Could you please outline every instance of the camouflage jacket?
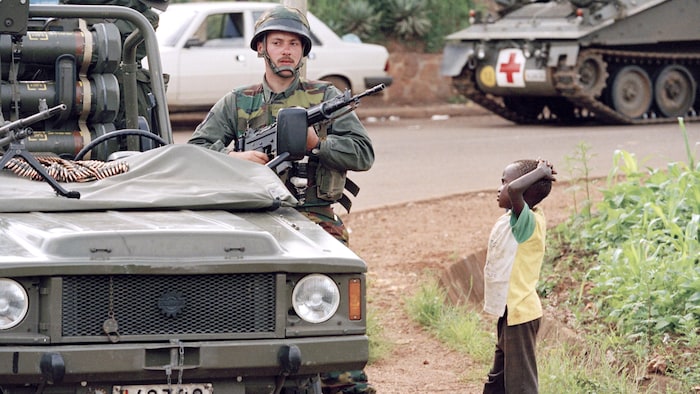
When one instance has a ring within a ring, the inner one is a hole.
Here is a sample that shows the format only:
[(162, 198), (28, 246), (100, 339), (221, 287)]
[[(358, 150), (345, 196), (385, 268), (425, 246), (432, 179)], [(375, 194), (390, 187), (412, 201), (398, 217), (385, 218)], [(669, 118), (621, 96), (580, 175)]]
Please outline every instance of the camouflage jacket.
[[(281, 93), (273, 93), (265, 82), (236, 89), (223, 97), (212, 108), (203, 122), (198, 126), (188, 142), (219, 151), (224, 151), (228, 148), (233, 148), (238, 138), (242, 136), (248, 127), (256, 129), (275, 123), (277, 112), (282, 108), (297, 106), (308, 108), (341, 94), (338, 89), (326, 82), (304, 80), (297, 77), (287, 90)], [(345, 171), (367, 171), (374, 163), (374, 153), (371, 141), (365, 129), (354, 112), (350, 112), (335, 119), (329, 128), (326, 137), (321, 139), (320, 148), (316, 156), (321, 172), (341, 172), (344, 179)], [(316, 194), (321, 200), (329, 202), (337, 201), (342, 193), (342, 186), (339, 194), (336, 186), (334, 190), (319, 190)], [(311, 196), (308, 203), (316, 199)], [(323, 189), (323, 182), (318, 182)]]

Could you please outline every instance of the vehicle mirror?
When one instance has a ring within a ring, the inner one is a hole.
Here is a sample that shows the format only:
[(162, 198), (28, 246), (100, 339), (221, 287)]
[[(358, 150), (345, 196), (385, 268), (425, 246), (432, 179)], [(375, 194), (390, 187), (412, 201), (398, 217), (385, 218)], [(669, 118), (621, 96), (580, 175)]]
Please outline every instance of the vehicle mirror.
[(204, 45), (204, 41), (203, 41), (198, 38), (194, 37), (187, 40), (184, 46), (185, 48), (196, 47), (200, 47)]
[(277, 151), (279, 155), (285, 152), (289, 154), (288, 160), (299, 160), (304, 157), (306, 150), (307, 128), (307, 113), (304, 108), (283, 108), (278, 112), (277, 121)]

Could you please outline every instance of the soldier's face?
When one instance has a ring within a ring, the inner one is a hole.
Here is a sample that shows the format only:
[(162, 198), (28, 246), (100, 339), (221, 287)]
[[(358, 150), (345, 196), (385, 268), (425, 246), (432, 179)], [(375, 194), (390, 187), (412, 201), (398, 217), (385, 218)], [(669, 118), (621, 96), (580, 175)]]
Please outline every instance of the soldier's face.
[(293, 71), (300, 62), (303, 56), (303, 44), (298, 35), (292, 33), (282, 32), (270, 32), (266, 38), (265, 43), (261, 42), (258, 43), (258, 52), (262, 50), (261, 45), (267, 45), (267, 53), (273, 63), (280, 69), (293, 75)]

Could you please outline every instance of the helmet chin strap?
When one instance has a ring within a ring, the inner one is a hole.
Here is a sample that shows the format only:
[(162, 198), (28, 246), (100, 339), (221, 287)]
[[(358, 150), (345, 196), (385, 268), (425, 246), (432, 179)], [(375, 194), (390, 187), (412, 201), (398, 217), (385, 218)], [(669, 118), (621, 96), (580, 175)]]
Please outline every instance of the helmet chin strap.
[(258, 56), (262, 56), (275, 74), (283, 78), (296, 78), (304, 62), (303, 57), (295, 67), (287, 66), (278, 66), (274, 64), (268, 53), (266, 49), (266, 41), (267, 37), (263, 37), (263, 48), (262, 53)]

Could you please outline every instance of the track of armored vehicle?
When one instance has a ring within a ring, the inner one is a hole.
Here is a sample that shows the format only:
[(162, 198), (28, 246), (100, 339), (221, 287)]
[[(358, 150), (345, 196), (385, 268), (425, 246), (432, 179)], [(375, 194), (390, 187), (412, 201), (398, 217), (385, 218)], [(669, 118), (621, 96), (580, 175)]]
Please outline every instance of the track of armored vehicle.
[[(616, 110), (600, 100), (599, 97), (603, 90), (608, 87), (604, 82), (608, 74), (606, 69), (609, 64), (624, 65), (632, 65), (641, 63), (654, 64), (687, 64), (697, 66), (700, 62), (700, 55), (671, 55), (660, 53), (639, 53), (602, 49), (587, 49), (578, 68), (559, 67), (554, 74), (557, 89), (568, 102), (559, 100), (541, 101), (533, 100), (529, 106), (523, 100), (516, 105), (509, 105), (512, 101), (491, 95), (480, 91), (477, 87), (474, 70), (465, 67), (460, 75), (453, 79), (453, 85), (467, 98), (505, 119), (521, 124), (540, 124), (544, 122), (572, 123), (584, 120), (592, 120), (608, 124), (644, 124), (677, 122), (677, 117), (665, 117), (653, 112), (645, 112), (640, 118), (632, 118)], [(693, 109), (684, 116), (684, 120), (699, 120), (700, 115)], [(691, 89), (687, 86), (680, 89)]]

